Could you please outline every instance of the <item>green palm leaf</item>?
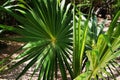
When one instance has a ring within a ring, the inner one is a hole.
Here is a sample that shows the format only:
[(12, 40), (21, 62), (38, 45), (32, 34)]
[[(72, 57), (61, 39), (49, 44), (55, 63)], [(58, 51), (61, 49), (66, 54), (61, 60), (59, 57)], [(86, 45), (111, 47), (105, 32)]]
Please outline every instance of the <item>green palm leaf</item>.
[[(71, 56), (72, 44), (72, 24), (71, 19), (72, 21), (72, 14), (70, 10), (69, 12), (70, 4), (64, 8), (65, 0), (63, 0), (59, 5), (57, 1), (58, 0), (31, 0), (32, 6), (26, 4), (24, 1), (20, 0), (17, 2), (21, 3), (14, 6), (5, 6), (5, 8), (1, 7), (0, 8), (2, 10), (10, 14), (16, 18), (20, 23), (21, 25), (17, 28), (6, 26), (0, 25), (1, 27), (15, 32), (21, 35), (21, 37), (19, 37), (11, 39), (12, 40), (24, 42), (28, 43), (21, 49), (25, 51), (24, 52), (17, 56), (16, 59), (22, 59), (19, 61), (10, 68), (11, 69), (24, 63), (25, 62), (30, 60), (30, 61), (26, 66), (24, 69), (17, 78), (18, 79), (24, 74), (25, 74), (28, 69), (35, 64), (36, 64), (35, 70), (34, 71), (32, 75), (33, 76), (36, 71), (40, 69), (39, 76), (39, 80), (43, 79), (44, 80), (53, 80), (54, 76), (54, 72), (58, 72), (55, 70), (58, 70), (56, 66), (59, 62), (59, 68), (62, 75), (62, 79), (64, 80), (68, 80), (67, 79), (66, 71), (67, 69), (71, 76), (72, 74), (72, 70), (69, 63), (71, 62), (71, 57), (70, 59), (69, 53)], [(15, 10), (16, 12), (16, 13), (14, 12)]]

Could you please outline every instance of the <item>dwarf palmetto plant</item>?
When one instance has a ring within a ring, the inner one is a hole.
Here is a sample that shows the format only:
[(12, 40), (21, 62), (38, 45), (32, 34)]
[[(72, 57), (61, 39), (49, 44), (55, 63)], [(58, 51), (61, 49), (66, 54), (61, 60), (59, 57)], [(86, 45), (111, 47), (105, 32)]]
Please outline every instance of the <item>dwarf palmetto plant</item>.
[[(76, 5), (72, 4), (74, 8), (73, 11), (69, 10), (70, 9), (70, 5), (69, 3), (66, 7), (65, 2), (65, 0), (62, 0), (62, 2), (57, 2), (57, 0), (30, 0), (31, 5), (25, 4), (27, 3), (22, 0), (18, 0), (18, 4), (10, 6), (8, 6), (0, 7), (0, 9), (10, 14), (16, 18), (20, 23), (20, 25), (18, 28), (2, 25), (0, 25), (2, 28), (13, 31), (21, 35), (21, 37), (13, 38), (9, 39), (12, 40), (19, 41), (27, 43), (19, 50), (24, 50), (24, 52), (17, 56), (15, 60), (20, 60), (9, 69), (11, 69), (27, 61), (30, 61), (26, 66), (19, 76), (16, 78), (18, 79), (31, 67), (35, 64), (36, 64), (35, 68), (33, 72), (32, 77), (35, 73), (35, 72), (39, 70), (39, 74), (38, 79), (41, 80), (53, 80), (55, 76), (55, 78), (57, 78), (57, 74), (58, 68), (61, 73), (62, 77), (63, 80), (67, 80), (67, 76), (66, 71), (68, 70), (69, 73), (71, 77), (71, 79), (75, 78), (75, 80), (91, 80), (92, 78), (96, 79), (101, 78), (105, 79), (105, 75), (114, 77), (114, 74), (111, 74), (112, 70), (111, 66), (119, 73), (117, 69), (115, 58), (119, 56), (120, 51), (116, 49), (118, 49), (120, 45), (120, 34), (119, 29), (120, 31), (120, 25), (116, 23), (119, 17), (120, 13), (120, 12), (117, 13), (110, 26), (109, 30), (105, 33), (103, 33), (97, 29), (96, 21), (95, 17), (90, 20), (90, 13), (87, 19), (83, 21), (82, 17), (83, 15), (80, 11), (76, 9)], [(72, 60), (70, 56), (71, 56), (72, 54), (73, 60)], [(0, 64), (5, 61), (4, 59)], [(14, 13), (15, 10), (18, 13)], [(71, 63), (72, 61), (72, 65), (71, 67)]]
[[(18, 28), (0, 25), (2, 28), (10, 30), (15, 32), (21, 35), (21, 37), (13, 38), (11, 40), (19, 41), (24, 42), (27, 44), (21, 48), (25, 51), (24, 52), (17, 56), (15, 60), (18, 59), (22, 59), (19, 61), (11, 67), (11, 69), (29, 60), (30, 61), (26, 66), (24, 69), (17, 78), (18, 79), (34, 64), (36, 64), (36, 66), (34, 70), (32, 75), (34, 75), (36, 71), (40, 70), (39, 71), (39, 74), (38, 79), (41, 80), (52, 80), (55, 78), (57, 78), (57, 74), (58, 68), (62, 75), (62, 79), (65, 80), (67, 80), (67, 76), (66, 71), (68, 70), (72, 79), (73, 75), (72, 70), (70, 65), (71, 61), (70, 54), (71, 56), (71, 50), (73, 50), (72, 43), (72, 31), (73, 33), (72, 26), (72, 14), (70, 10), (69, 11), (70, 5), (69, 3), (66, 7), (65, 2), (65, 0), (61, 0), (63, 1), (60, 3), (57, 2), (57, 0), (31, 0), (32, 6), (30, 6), (25, 2), (22, 0), (18, 0), (18, 4), (14, 5), (1, 7), (0, 9), (10, 14), (15, 17), (16, 20), (20, 22), (21, 25)], [(13, 12), (16, 11), (16, 13)]]

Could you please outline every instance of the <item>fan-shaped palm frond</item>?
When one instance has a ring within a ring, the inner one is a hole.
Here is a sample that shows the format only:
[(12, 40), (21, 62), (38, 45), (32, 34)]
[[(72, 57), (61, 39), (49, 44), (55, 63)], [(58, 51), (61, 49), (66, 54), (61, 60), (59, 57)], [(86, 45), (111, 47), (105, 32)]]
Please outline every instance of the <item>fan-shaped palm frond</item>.
[[(27, 44), (22, 48), (25, 51), (19, 55), (18, 55), (16, 59), (22, 59), (19, 61), (10, 68), (13, 68), (29, 60), (30, 61), (26, 66), (19, 76), (18, 75), (17, 79), (21, 77), (33, 64), (36, 64), (33, 74), (38, 70), (39, 70), (39, 75), (38, 79), (41, 80), (53, 80), (55, 76), (56, 78), (58, 77), (53, 74), (57, 75), (58, 67), (59, 67), (62, 77), (63, 80), (67, 80), (66, 71), (67, 70), (68, 70), (72, 78), (72, 70), (70, 65), (69, 62), (71, 62), (71, 59), (69, 55), (71, 55), (72, 45), (72, 24), (71, 19), (72, 21), (72, 14), (70, 10), (69, 12), (70, 4), (68, 4), (65, 8), (65, 0), (61, 0), (63, 1), (59, 4), (57, 1), (58, 0), (31, 0), (32, 6), (31, 6), (27, 4), (22, 0), (18, 0), (18, 4), (10, 6), (5, 6), (0, 8), (13, 16), (19, 21), (21, 25), (17, 28), (4, 26), (2, 24), (1, 27), (5, 29), (11, 30), (21, 35), (21, 37), (13, 38), (12, 40), (24, 42)], [(56, 65), (60, 64), (59, 65), (59, 66)]]

